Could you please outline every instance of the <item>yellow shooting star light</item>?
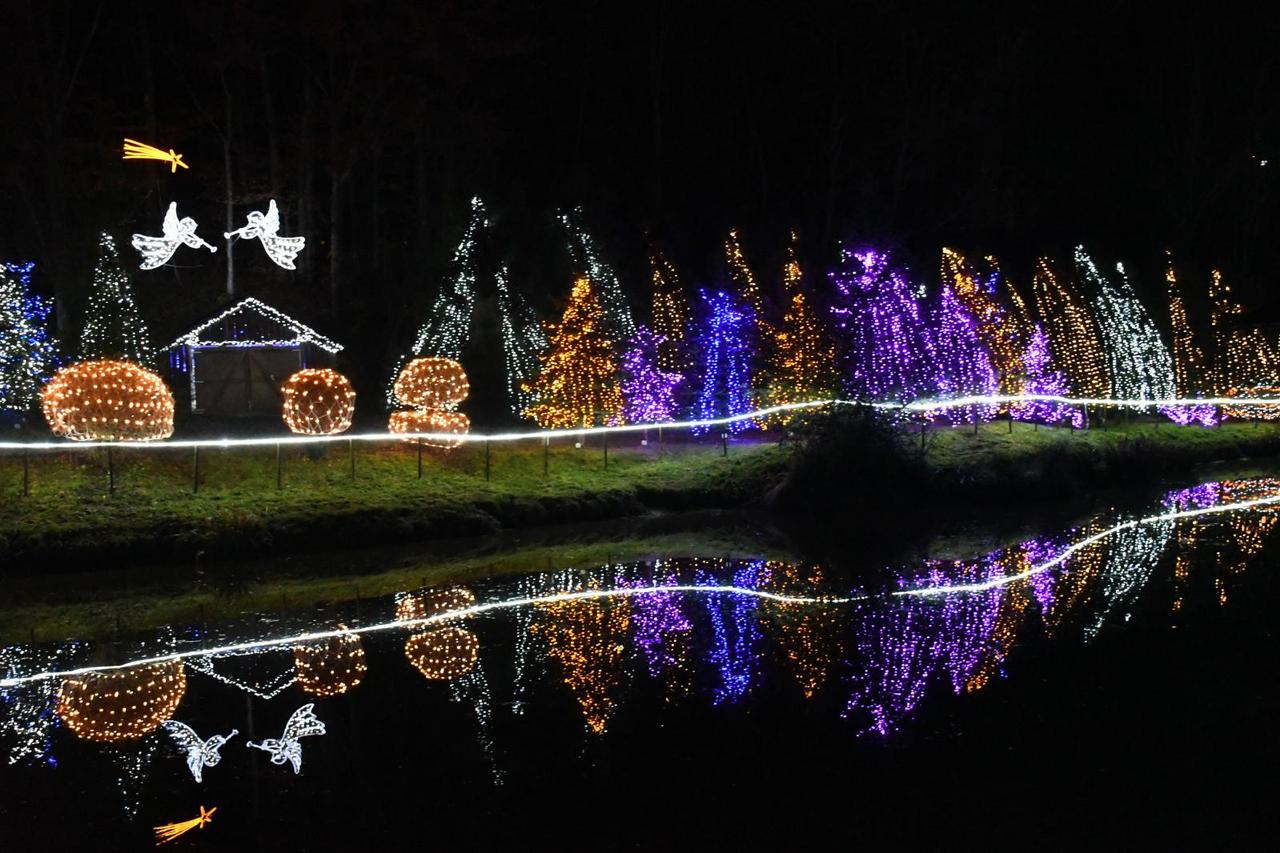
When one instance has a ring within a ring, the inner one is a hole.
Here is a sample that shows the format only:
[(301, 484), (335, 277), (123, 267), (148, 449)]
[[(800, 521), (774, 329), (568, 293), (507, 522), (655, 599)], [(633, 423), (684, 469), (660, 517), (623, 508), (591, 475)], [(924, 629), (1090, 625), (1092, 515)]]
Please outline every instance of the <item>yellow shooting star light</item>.
[(171, 148), (166, 151), (138, 141), (126, 138), (124, 139), (123, 160), (157, 160), (171, 164), (171, 173), (176, 173), (178, 166), (188, 170), (188, 166), (182, 159), (182, 155), (176, 152)]
[(211, 821), (213, 814), (217, 811), (217, 807), (206, 810), (201, 804), (199, 817), (183, 822), (167, 824), (162, 826), (154, 827), (157, 840), (157, 846), (174, 840), (178, 837), (194, 829), (202, 828)]

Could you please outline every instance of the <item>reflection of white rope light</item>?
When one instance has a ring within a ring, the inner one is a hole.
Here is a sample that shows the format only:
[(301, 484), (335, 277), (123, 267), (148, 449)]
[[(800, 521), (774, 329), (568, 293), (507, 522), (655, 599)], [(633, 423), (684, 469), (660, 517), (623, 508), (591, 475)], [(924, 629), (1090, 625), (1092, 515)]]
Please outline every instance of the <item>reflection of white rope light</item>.
[(41, 680), (119, 670), (204, 656), (267, 650), (271, 648), (325, 640), (351, 633), (362, 634), (398, 630), (410, 630), (498, 611), (537, 605), (606, 598), (625, 598), (663, 593), (734, 594), (784, 604), (828, 605), (853, 603), (880, 597), (916, 596), (920, 597), (985, 591), (1026, 579), (1053, 569), (1081, 550), (1120, 531), (1147, 524), (1218, 514), (1280, 504), (1280, 494), (1227, 504), (1165, 513), (1124, 521), (1070, 545), (1055, 557), (1019, 573), (970, 584), (925, 587), (891, 592), (886, 595), (820, 596), (788, 595), (735, 585), (668, 584), (610, 589), (590, 589), (492, 601), (409, 620), (396, 620), (353, 629), (338, 628), (275, 639), (247, 641), (210, 649), (200, 649), (141, 659), (121, 664), (92, 666), (63, 671), (51, 671), (0, 679), (0, 689)]
[(833, 406), (850, 406), (892, 411), (929, 412), (969, 406), (1039, 401), (1079, 406), (1086, 405), (1144, 409), (1159, 407), (1232, 405), (1280, 405), (1280, 397), (1228, 397), (1149, 399), (1110, 399), (1027, 394), (1023, 395), (978, 395), (947, 399), (925, 399), (906, 403), (872, 402), (832, 399), (774, 406), (726, 417), (669, 422), (484, 434), (424, 433), (395, 433), (381, 432), (327, 436), (270, 436), (237, 439), (167, 440), (128, 443), (47, 441), (37, 442), (0, 442), (0, 450), (48, 450), (87, 449), (124, 446), (133, 449), (156, 448), (161, 449), (222, 448), (250, 446), (298, 445), (354, 441), (401, 441), (414, 438), (458, 443), (512, 442), (638, 432), (659, 429), (707, 428), (760, 419), (783, 412)]

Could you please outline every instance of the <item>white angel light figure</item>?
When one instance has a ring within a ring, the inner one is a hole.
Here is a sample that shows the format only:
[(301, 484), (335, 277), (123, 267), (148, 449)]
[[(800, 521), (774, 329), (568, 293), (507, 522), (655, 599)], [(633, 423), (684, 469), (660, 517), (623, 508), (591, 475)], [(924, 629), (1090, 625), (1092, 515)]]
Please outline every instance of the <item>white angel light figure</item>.
[(267, 738), (261, 743), (247, 742), (245, 746), (262, 750), (271, 754), (271, 763), (283, 765), (287, 760), (292, 764), (295, 774), (300, 773), (302, 759), (300, 737), (326, 734), (325, 725), (316, 718), (313, 712), (314, 703), (310, 703), (297, 709), (290, 717), (286, 724), (281, 738), (275, 739)]
[(281, 221), (276, 201), (271, 199), (266, 214), (258, 211), (248, 213), (248, 224), (234, 231), (224, 233), (224, 237), (228, 239), (235, 236), (248, 240), (259, 238), (268, 256), (273, 262), (285, 269), (294, 270), (296, 257), (305, 246), (305, 237), (300, 236), (290, 237), (277, 236)]
[(141, 269), (146, 270), (157, 268), (167, 263), (171, 259), (179, 245), (184, 244), (192, 248), (205, 248), (213, 253), (217, 253), (217, 248), (196, 235), (197, 223), (190, 217), (177, 218), (176, 202), (171, 202), (162, 224), (162, 236), (155, 237), (139, 234), (132, 235), (131, 245), (142, 254)]
[(203, 768), (216, 766), (220, 760), (220, 748), (237, 734), (239, 730), (233, 729), (226, 735), (215, 735), (203, 741), (189, 725), (175, 720), (166, 720), (162, 725), (185, 753), (188, 766), (196, 781), (201, 783)]

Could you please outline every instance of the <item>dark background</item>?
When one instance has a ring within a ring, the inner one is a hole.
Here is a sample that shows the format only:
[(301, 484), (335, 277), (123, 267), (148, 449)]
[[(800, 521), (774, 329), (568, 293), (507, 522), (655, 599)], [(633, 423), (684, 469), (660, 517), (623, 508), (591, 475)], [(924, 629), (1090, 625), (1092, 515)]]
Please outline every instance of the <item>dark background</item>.
[[(346, 344), (345, 369), (377, 388), (425, 315), (476, 193), (486, 199), (494, 223), (485, 263), (509, 262), (514, 283), (549, 317), (568, 292), (570, 272), (554, 210), (579, 204), (643, 319), (648, 309), (647, 246), (658, 239), (693, 286), (718, 277), (723, 233), (736, 224), (765, 286), (775, 287), (788, 228), (798, 228), (809, 273), (827, 268), (839, 240), (878, 240), (899, 247), (920, 280), (933, 280), (941, 244), (1000, 256), (1016, 283), (1025, 284), (1037, 254), (1068, 260), (1071, 245), (1084, 241), (1102, 264), (1123, 258), (1149, 301), (1163, 295), (1163, 249), (1172, 248), (1182, 266), (1196, 324), (1209, 266), (1220, 265), (1246, 303), (1265, 303), (1280, 267), (1273, 174), (1279, 168), (1275, 55), (1279, 10), (1227, 16), (1218, 5), (1175, 14), (1166, 6), (1120, 1), (1095, 10), (1075, 3), (922, 4), (521, 2), (171, 3), (120, 1), (3, 4), (0, 67), (6, 102), (0, 162), (0, 257), (38, 261), (37, 289), (57, 296), (59, 334), (75, 340), (100, 229), (117, 235), (158, 345), (211, 314), (225, 301), (227, 257), (180, 249), (173, 268), (138, 274), (129, 233), (156, 233), (170, 199), (219, 247), (230, 198), (233, 228), (275, 196), (289, 233), (309, 238), (297, 274), (273, 268), (255, 243), (235, 246), (236, 295), (258, 295)], [(119, 160), (125, 135), (181, 152), (191, 169), (171, 176), (165, 164)]]

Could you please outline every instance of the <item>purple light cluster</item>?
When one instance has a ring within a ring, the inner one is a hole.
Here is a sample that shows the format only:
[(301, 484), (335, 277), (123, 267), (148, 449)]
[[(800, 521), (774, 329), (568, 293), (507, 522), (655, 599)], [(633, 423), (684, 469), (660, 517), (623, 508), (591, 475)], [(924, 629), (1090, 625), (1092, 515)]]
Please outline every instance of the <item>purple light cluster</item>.
[[(697, 407), (698, 419), (713, 419), (742, 414), (751, 411), (750, 388), (750, 366), (753, 354), (749, 336), (753, 333), (754, 319), (752, 309), (746, 302), (723, 291), (701, 290), (700, 294), (705, 310), (698, 338), (704, 369)], [(749, 420), (739, 420), (722, 428), (735, 434), (754, 426)], [(700, 426), (691, 430), (695, 436), (707, 432), (710, 427)]]
[[(1024, 394), (1053, 395), (1063, 396), (1069, 393), (1069, 385), (1064, 373), (1052, 368), (1048, 337), (1040, 326), (1036, 325), (1023, 356), (1025, 378), (1022, 387)], [(1066, 422), (1076, 429), (1084, 425), (1083, 412), (1078, 408), (1046, 401), (1028, 401), (1014, 404), (1010, 408), (1012, 417), (1016, 420), (1054, 424)]]
[[(945, 398), (995, 394), (998, 389), (998, 380), (989, 353), (978, 336), (976, 320), (960, 302), (949, 284), (944, 284), (938, 300), (932, 332), (933, 376), (938, 395)], [(997, 407), (988, 403), (947, 409), (937, 413), (952, 423), (969, 423), (993, 419)]]
[(658, 366), (658, 352), (668, 339), (641, 324), (631, 337), (622, 359), (623, 380), (621, 388), (624, 404), (624, 419), (630, 423), (652, 423), (675, 420), (676, 405), (674, 397), (675, 387), (684, 380), (680, 374), (661, 371)]
[[(673, 592), (652, 592), (638, 595), (632, 599), (632, 613), (631, 617), (636, 645), (640, 648), (644, 656), (649, 674), (656, 679), (666, 671), (678, 667), (683, 663), (673, 649), (672, 640), (676, 635), (692, 632), (692, 624), (680, 608), (681, 594)], [(654, 579), (654, 585), (673, 585), (678, 581), (674, 575), (669, 574), (663, 577)], [(645, 586), (647, 582), (636, 581), (630, 586)]]
[(1176, 424), (1182, 426), (1196, 424), (1206, 427), (1215, 427), (1220, 421), (1217, 408), (1211, 405), (1186, 405), (1184, 406), (1163, 406), (1158, 408), (1160, 412)]

